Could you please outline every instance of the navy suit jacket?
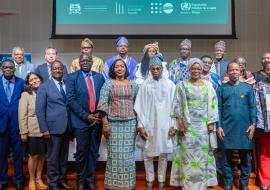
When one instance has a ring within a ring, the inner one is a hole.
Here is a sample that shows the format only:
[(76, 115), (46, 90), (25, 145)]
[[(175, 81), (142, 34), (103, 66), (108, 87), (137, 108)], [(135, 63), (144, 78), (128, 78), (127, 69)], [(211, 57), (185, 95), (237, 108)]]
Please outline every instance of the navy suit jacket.
[[(89, 97), (87, 85), (81, 70), (80, 70), (68, 75), (66, 84), (67, 92), (67, 100), (70, 111), (71, 119), (71, 124), (72, 128), (82, 128), (89, 127), (88, 116), (90, 114), (89, 105)], [(100, 91), (105, 81), (103, 75), (96, 72), (92, 71), (92, 76), (93, 78), (95, 91), (96, 99), (95, 105), (97, 106), (99, 99), (100, 95)]]
[[(43, 79), (44, 82), (48, 80), (49, 79), (49, 75), (48, 70), (47, 63), (44, 63), (38, 66), (37, 67), (35, 71), (37, 73), (41, 75)], [(68, 73), (66, 66), (64, 64), (64, 77), (62, 78), (66, 78), (66, 77)]]
[(67, 106), (61, 94), (56, 85), (52, 79), (49, 79), (48, 81), (42, 84), (39, 88), (37, 92), (36, 101), (36, 113), (41, 133), (48, 131), (49, 131), (50, 134), (64, 134), (66, 131), (68, 127), (69, 122), (69, 115), (68, 111)]
[(4, 133), (6, 130), (7, 126), (8, 118), (10, 118), (10, 123), (11, 131), (17, 133), (19, 133), (18, 119), (18, 110), (19, 100), (24, 89), (24, 80), (15, 76), (15, 83), (13, 92), (11, 100), (9, 103), (5, 92), (4, 86), (1, 78), (5, 76), (0, 76), (0, 134)]

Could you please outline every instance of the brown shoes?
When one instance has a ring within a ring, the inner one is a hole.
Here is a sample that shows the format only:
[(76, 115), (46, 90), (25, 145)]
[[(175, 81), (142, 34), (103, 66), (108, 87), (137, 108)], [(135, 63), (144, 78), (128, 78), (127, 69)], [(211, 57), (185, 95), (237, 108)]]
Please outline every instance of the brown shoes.
[(45, 184), (44, 184), (42, 180), (38, 180), (37, 182), (36, 180), (36, 188), (39, 190), (47, 190), (48, 188), (49, 187)]
[(35, 181), (29, 181), (28, 189), (31, 190), (36, 190), (36, 186)]

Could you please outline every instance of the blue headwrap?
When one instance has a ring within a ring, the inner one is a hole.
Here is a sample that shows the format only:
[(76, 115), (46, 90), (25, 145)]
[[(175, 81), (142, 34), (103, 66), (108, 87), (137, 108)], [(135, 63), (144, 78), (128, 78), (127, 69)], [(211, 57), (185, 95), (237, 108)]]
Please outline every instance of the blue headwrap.
[(116, 45), (118, 46), (122, 43), (126, 44), (128, 47), (128, 39), (126, 37), (122, 36), (118, 37), (115, 41)]
[(149, 66), (156, 65), (162, 65), (163, 60), (164, 60), (162, 55), (163, 54), (160, 53), (156, 54), (152, 59), (151, 57), (149, 64), (151, 65)]

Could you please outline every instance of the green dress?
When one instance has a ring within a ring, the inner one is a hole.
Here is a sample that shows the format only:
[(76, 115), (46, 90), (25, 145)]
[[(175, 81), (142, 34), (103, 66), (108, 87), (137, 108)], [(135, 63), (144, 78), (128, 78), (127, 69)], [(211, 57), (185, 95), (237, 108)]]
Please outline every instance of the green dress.
[(216, 171), (215, 160), (213, 154), (213, 150), (210, 149), (209, 144), (209, 138), (207, 124), (218, 122), (218, 115), (217, 98), (216, 93), (212, 86), (212, 84), (208, 81), (203, 80), (203, 86), (194, 86), (189, 80), (185, 80), (177, 85), (176, 90), (172, 113), (173, 116), (179, 118), (183, 118), (187, 129), (185, 136), (179, 136), (180, 150), (174, 155), (173, 161), (170, 184), (174, 186), (182, 186), (182, 190), (203, 190), (207, 189), (207, 186), (213, 186), (217, 185)]
[(129, 81), (128, 85), (119, 85), (113, 80), (107, 80), (104, 84), (101, 90), (101, 93), (97, 110), (105, 112), (107, 114), (109, 123), (111, 130), (107, 145), (108, 152), (105, 175), (104, 184), (107, 189), (115, 189), (119, 190), (126, 189), (135, 189), (136, 179), (135, 156), (135, 147), (136, 125), (136, 116), (134, 110), (134, 103), (138, 88), (137, 84), (133, 81)]

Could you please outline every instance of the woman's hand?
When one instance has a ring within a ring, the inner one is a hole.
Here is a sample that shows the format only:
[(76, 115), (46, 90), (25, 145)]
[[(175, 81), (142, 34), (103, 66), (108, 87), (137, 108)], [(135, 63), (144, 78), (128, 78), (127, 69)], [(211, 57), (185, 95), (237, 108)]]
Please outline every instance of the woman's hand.
[(184, 120), (182, 118), (178, 118), (177, 120), (178, 122), (178, 126), (180, 135), (184, 136), (183, 135), (187, 132), (186, 126), (185, 128)]
[(21, 140), (24, 142), (26, 142), (28, 137), (28, 134), (21, 134)]
[(108, 139), (109, 138), (111, 129), (108, 123), (107, 124), (103, 124), (103, 134), (106, 139)]

